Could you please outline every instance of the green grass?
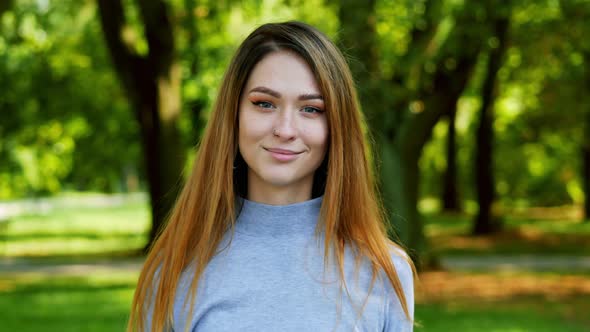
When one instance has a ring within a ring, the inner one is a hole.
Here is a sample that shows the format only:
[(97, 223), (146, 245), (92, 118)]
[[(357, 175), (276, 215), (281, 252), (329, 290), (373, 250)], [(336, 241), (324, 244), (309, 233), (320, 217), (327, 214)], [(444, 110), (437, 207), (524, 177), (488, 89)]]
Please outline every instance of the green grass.
[(590, 309), (590, 275), (586, 273), (525, 272), (468, 272), (433, 271), (421, 273), (417, 289), (417, 303), (416, 307), (417, 321), (423, 325), (422, 331), (495, 331), (499, 332), (520, 331), (590, 331), (590, 317), (587, 313)]
[(419, 331), (450, 331), (473, 332), (485, 331), (490, 332), (522, 332), (526, 331), (543, 332), (568, 331), (575, 332), (590, 331), (590, 319), (588, 319), (588, 310), (590, 310), (590, 301), (582, 297), (553, 300), (549, 300), (543, 297), (527, 296), (522, 296), (500, 301), (477, 302), (468, 300), (454, 300), (439, 303), (420, 304), (416, 305), (417, 321), (422, 325), (414, 330)]
[[(85, 277), (74, 277), (12, 273), (0, 275), (0, 331), (119, 331), (124, 330), (138, 273), (106, 274), (94, 273)], [(25, 257), (49, 263), (65, 263), (97, 257), (111, 257), (137, 251), (144, 246), (149, 225), (149, 212), (147, 204), (139, 202), (127, 202), (120, 206), (95, 208), (65, 208), (46, 214), (32, 214), (13, 218), (0, 232), (0, 253), (7, 257)], [(481, 331), (504, 332), (537, 331), (590, 331), (590, 301), (587, 293), (558, 298), (545, 295), (518, 294), (503, 300), (478, 300), (469, 293), (465, 296), (458, 296), (453, 292), (445, 298), (419, 300), (416, 306), (417, 320), (421, 325), (415, 331)], [(485, 254), (504, 253), (511, 254), (534, 253), (552, 254), (556, 253), (577, 255), (590, 253), (590, 225), (568, 220), (534, 220), (523, 218), (507, 218), (505, 231), (498, 235), (474, 238), (468, 235), (471, 224), (470, 217), (465, 215), (428, 214), (425, 218), (425, 230), (432, 246), (440, 254)], [(471, 274), (456, 283), (470, 283)], [(554, 276), (536, 273), (535, 277), (547, 279)]]
[(0, 320), (3, 331), (59, 331), (63, 332), (72, 331), (120, 331), (124, 330), (135, 286), (137, 274), (127, 274), (80, 277), (8, 277), (0, 277)]
[(504, 254), (508, 255), (517, 254), (570, 255), (587, 255), (590, 251), (590, 222), (585, 222), (568, 219), (537, 219), (519, 218), (507, 216), (503, 221), (503, 230), (497, 234), (482, 236), (470, 236), (473, 216), (462, 214), (427, 214), (425, 218), (425, 232), (434, 253), (448, 255), (473, 255)]
[[(501, 220), (506, 230), (515, 229), (534, 230), (546, 235), (578, 234), (590, 236), (590, 222), (586, 222), (578, 220), (564, 219), (541, 219), (519, 218), (508, 216)], [(474, 216), (467, 214), (426, 214), (425, 218), (426, 232), (430, 235), (457, 234), (465, 234), (470, 233)]]
[[(124, 201), (120, 206), (93, 208), (76, 207), (76, 199), (83, 197), (93, 197), (92, 194), (68, 194), (55, 198), (66, 208), (57, 209), (45, 214), (32, 214), (15, 217), (0, 227), (0, 255), (7, 257), (24, 257), (36, 259), (54, 259), (70, 260), (79, 258), (123, 256), (135, 253), (145, 245), (150, 220), (148, 204), (140, 199)], [(590, 222), (585, 223), (565, 218), (559, 219), (554, 215), (545, 220), (527, 218), (527, 214), (520, 211), (518, 215), (506, 217), (504, 221), (505, 227), (502, 233), (491, 236), (473, 237), (469, 235), (473, 216), (466, 214), (425, 214), (425, 232), (434, 253), (448, 255), (526, 254), (563, 255), (586, 255), (590, 250)], [(544, 216), (537, 211), (533, 216)]]
[[(90, 277), (62, 277), (22, 276), (14, 277), (0, 276), (0, 320), (4, 331), (61, 331), (121, 331), (125, 326), (137, 275), (133, 273), (124, 274), (94, 275)], [(535, 331), (535, 332), (566, 331), (576, 332), (589, 331), (590, 321), (587, 314), (590, 309), (590, 301), (582, 296), (557, 299), (531, 296), (517, 296), (509, 299), (494, 301), (478, 301), (462, 298), (439, 302), (421, 302), (416, 305), (416, 320), (422, 326), (416, 327), (415, 331), (460, 331), (464, 332), (477, 331), (506, 332)]]
[(0, 235), (0, 252), (9, 257), (31, 257), (35, 258), (50, 257), (65, 257), (103, 255), (114, 255), (136, 251), (140, 249), (145, 245), (147, 232), (149, 225), (149, 211), (146, 203), (127, 203), (120, 206), (93, 208), (71, 208), (56, 210), (48, 214), (24, 215), (12, 218)]

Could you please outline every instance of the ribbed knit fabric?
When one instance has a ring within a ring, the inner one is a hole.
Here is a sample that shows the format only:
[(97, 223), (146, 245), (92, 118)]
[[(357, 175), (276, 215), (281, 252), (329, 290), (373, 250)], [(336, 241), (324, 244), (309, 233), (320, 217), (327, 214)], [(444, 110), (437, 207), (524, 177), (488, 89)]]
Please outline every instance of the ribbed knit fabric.
[[(329, 331), (412, 331), (412, 325), (406, 318), (399, 302), (384, 273), (380, 274), (370, 292), (371, 270), (367, 261), (361, 262), (358, 275), (354, 274), (354, 262), (352, 251), (346, 250), (345, 273), (349, 298), (345, 289), (341, 291), (336, 265), (332, 263), (324, 272), (323, 238), (314, 235), (322, 201), (321, 197), (304, 202), (283, 206), (273, 206), (240, 199), (241, 206), (233, 239), (229, 232), (218, 249), (219, 253), (208, 264), (199, 284), (193, 314), (188, 313), (189, 301), (185, 305), (194, 271), (193, 266), (189, 266), (183, 273), (177, 289), (174, 310), (174, 331), (181, 332), (188, 326), (188, 331), (291, 331), (295, 332), (308, 331), (318, 332)], [(402, 283), (406, 298), (413, 314), (414, 299), (411, 269), (400, 253), (392, 249), (392, 259)], [(366, 299), (362, 316), (356, 315)]]

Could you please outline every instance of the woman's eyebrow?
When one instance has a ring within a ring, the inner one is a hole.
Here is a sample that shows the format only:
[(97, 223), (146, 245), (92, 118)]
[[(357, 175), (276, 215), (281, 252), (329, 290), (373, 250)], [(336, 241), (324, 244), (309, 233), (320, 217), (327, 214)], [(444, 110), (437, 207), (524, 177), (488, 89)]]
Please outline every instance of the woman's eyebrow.
[(319, 94), (303, 94), (298, 97), (299, 100), (309, 100), (316, 99), (323, 100), (324, 98)]
[[(276, 91), (266, 87), (260, 86), (259, 86), (252, 88), (249, 92), (249, 93), (256, 92), (267, 94), (272, 96), (276, 98), (280, 98), (283, 96), (278, 92)], [(311, 93), (309, 94), (303, 94), (298, 96), (298, 100), (311, 100), (316, 99), (323, 100), (324, 98), (319, 94)]]
[(249, 93), (256, 92), (267, 94), (272, 96), (276, 98), (281, 98), (281, 94), (278, 92), (263, 86), (259, 86), (250, 90)]

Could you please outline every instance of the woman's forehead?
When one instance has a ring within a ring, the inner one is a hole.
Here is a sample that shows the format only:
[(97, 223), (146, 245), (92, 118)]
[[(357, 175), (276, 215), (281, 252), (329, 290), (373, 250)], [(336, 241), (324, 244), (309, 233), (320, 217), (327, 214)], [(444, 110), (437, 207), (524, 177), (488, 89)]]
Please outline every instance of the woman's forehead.
[(301, 95), (321, 95), (320, 90), (314, 73), (311, 68), (303, 58), (294, 52), (281, 50), (272, 53), (266, 56), (255, 65), (249, 76), (243, 92), (247, 94), (252, 91), (265, 92), (264, 90), (275, 92), (280, 95), (275, 97), (297, 97)]

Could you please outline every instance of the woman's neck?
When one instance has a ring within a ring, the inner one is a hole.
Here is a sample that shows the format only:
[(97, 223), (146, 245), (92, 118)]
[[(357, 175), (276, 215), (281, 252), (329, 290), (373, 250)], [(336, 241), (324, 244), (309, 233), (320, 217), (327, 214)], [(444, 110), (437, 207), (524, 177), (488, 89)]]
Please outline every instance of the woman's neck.
[(271, 205), (286, 205), (298, 203), (310, 200), (312, 196), (310, 186), (284, 186), (280, 187), (270, 186), (250, 185), (249, 183), (248, 190), (248, 194), (247, 199), (251, 201)]
[(258, 237), (270, 236), (274, 237), (285, 236), (291, 237), (296, 236), (303, 235), (307, 237), (311, 236), (316, 230), (322, 204), (323, 196), (319, 197), (302, 202), (284, 205), (273, 205), (255, 202), (247, 199), (239, 199), (236, 201), (237, 205), (238, 217), (236, 224), (236, 231)]

